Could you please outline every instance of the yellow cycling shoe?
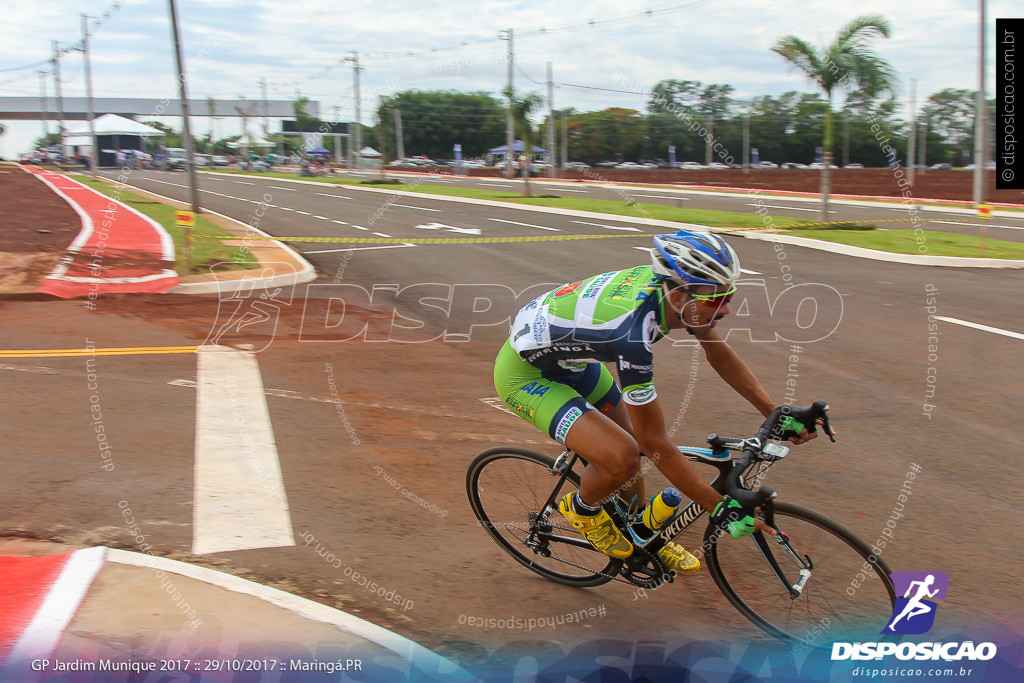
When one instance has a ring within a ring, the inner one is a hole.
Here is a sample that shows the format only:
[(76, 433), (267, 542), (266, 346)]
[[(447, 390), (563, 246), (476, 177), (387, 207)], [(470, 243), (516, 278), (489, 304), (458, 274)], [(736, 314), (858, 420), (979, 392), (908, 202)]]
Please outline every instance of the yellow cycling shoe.
[(593, 516), (580, 515), (574, 511), (571, 501), (576, 492), (570, 492), (559, 502), (559, 511), (598, 551), (615, 558), (625, 558), (630, 556), (634, 549), (632, 545), (618, 529), (606, 511), (602, 509)]
[(669, 569), (677, 573), (684, 574), (692, 573), (698, 571), (701, 565), (697, 558), (680, 545), (669, 542), (657, 552)]

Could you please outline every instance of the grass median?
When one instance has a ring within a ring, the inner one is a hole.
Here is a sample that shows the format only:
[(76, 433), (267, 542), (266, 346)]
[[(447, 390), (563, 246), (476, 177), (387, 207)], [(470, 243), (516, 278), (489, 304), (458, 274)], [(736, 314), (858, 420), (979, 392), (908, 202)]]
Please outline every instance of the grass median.
[[(196, 216), (195, 225), (192, 230), (191, 251), (191, 272), (198, 272), (205, 267), (221, 264), (220, 269), (246, 269), (256, 267), (257, 262), (248, 250), (225, 245), (222, 241), (211, 236), (225, 234), (225, 229), (200, 216)], [(184, 229), (177, 226), (175, 217), (176, 211), (174, 207), (115, 186), (108, 182), (79, 174), (75, 179), (155, 220), (171, 235), (175, 248), (175, 271), (185, 273), (184, 252)]]
[[(662, 204), (633, 202), (629, 187), (621, 186), (621, 201), (547, 195), (559, 189), (555, 186), (535, 182), (531, 188), (537, 196), (526, 198), (519, 193), (513, 194), (521, 185), (515, 188), (491, 190), (444, 185), (440, 186), (427, 184), (431, 176), (403, 176), (400, 184), (377, 183), (374, 178), (362, 179), (331, 177), (301, 178), (295, 173), (266, 172), (251, 175), (307, 180), (321, 183), (373, 187), (420, 194), (471, 198), (521, 205), (541, 206), (598, 213), (627, 218), (647, 218), (719, 228), (742, 230), (761, 230), (766, 227), (763, 218), (754, 211), (736, 212), (685, 208)], [(921, 252), (913, 230), (881, 230), (871, 221), (861, 223), (846, 221), (825, 225), (811, 220), (774, 216), (775, 226), (781, 234), (788, 234), (894, 253), (1011, 259), (1024, 259), (1024, 244), (951, 233), (932, 231), (926, 233), (928, 252)], [(249, 173), (233, 169), (217, 169), (217, 173)]]

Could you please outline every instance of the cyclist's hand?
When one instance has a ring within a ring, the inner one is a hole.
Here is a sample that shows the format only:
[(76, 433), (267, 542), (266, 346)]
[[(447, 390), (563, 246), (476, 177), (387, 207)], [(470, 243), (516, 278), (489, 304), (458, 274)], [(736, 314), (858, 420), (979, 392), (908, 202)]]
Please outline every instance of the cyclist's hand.
[[(817, 432), (809, 432), (805, 427), (798, 435), (790, 436), (788, 440), (795, 445), (803, 444), (817, 437)], [(820, 420), (818, 424), (822, 424)]]
[(745, 507), (737, 501), (727, 497), (715, 506), (711, 519), (718, 527), (726, 531), (735, 538), (740, 538), (751, 535), (755, 530), (755, 524), (754, 511)]

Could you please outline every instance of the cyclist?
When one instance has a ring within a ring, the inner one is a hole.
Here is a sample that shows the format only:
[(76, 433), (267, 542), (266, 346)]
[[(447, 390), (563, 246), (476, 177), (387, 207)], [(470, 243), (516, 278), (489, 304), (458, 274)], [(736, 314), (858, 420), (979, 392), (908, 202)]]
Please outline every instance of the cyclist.
[[(510, 336), (496, 358), (494, 372), (496, 390), (511, 410), (588, 460), (578, 492), (570, 492), (560, 501), (559, 510), (597, 550), (616, 558), (629, 557), (635, 548), (600, 505), (615, 493), (625, 493), (626, 499), (645, 500), (639, 455), (647, 455), (674, 486), (712, 513), (712, 519), (733, 536), (749, 535), (756, 528), (775, 533), (736, 501), (724, 500), (680, 453), (666, 432), (664, 417), (653, 381), (652, 344), (675, 329), (684, 329), (697, 339), (716, 373), (766, 417), (776, 406), (746, 365), (714, 328), (727, 313), (741, 269), (734, 250), (714, 234), (681, 230), (676, 233), (655, 235), (651, 264), (597, 275), (543, 294), (524, 306), (514, 318)], [(658, 552), (669, 569), (683, 574), (699, 570), (699, 560), (678, 544), (668, 543)], [(622, 389), (617, 386), (605, 363), (615, 363)], [(816, 436), (805, 431), (790, 440), (799, 444)]]

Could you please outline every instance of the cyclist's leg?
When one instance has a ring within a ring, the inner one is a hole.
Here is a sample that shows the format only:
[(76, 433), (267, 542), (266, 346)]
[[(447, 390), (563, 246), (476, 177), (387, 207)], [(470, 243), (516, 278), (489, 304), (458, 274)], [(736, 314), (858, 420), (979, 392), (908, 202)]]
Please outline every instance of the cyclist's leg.
[[(623, 408), (619, 405), (620, 393), (609, 371), (600, 363), (584, 363), (579, 372), (550, 376), (526, 362), (506, 342), (495, 361), (495, 386), (506, 405), (515, 413), (584, 457), (589, 464), (582, 474), (580, 497), (585, 504), (594, 505), (608, 498), (635, 473), (639, 463), (638, 447), (630, 432), (607, 415)], [(615, 414), (620, 421), (624, 414)]]

